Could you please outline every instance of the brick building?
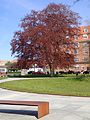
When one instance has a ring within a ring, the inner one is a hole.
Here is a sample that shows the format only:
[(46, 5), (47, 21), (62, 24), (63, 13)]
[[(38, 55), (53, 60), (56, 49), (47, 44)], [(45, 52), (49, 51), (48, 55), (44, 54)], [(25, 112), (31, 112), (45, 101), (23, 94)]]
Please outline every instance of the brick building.
[(74, 70), (84, 71), (82, 70), (86, 71), (84, 70), (90, 70), (90, 26), (81, 26), (80, 29), (80, 33), (77, 37), (75, 34), (74, 39), (76, 43), (75, 44), (75, 48), (76, 48), (74, 52), (75, 56), (74, 61), (75, 59), (76, 64)]

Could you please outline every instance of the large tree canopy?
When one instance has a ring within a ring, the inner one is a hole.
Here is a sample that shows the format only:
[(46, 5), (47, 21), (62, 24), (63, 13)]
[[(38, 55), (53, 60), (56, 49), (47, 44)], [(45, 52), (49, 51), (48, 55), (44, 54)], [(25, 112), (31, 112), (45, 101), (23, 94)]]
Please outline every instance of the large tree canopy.
[[(47, 64), (50, 69), (52, 71), (58, 67), (59, 68), (61, 68), (69, 66), (73, 64), (74, 64), (74, 56), (73, 51), (74, 47), (73, 45), (74, 41), (73, 40), (73, 36), (76, 34), (78, 34), (79, 28), (78, 30), (79, 18), (80, 18), (78, 14), (72, 11), (71, 11), (69, 7), (61, 4), (49, 4), (46, 8), (41, 11), (36, 11), (32, 10), (30, 14), (29, 14), (22, 20), (20, 25), (21, 29), (20, 31), (15, 32), (14, 36), (11, 42), (11, 46), (12, 54), (14, 54), (18, 59), (18, 66), (21, 68), (28, 68), (33, 65), (36, 64), (40, 66), (44, 66), (44, 68)], [(66, 52), (69, 51), (71, 52)]]

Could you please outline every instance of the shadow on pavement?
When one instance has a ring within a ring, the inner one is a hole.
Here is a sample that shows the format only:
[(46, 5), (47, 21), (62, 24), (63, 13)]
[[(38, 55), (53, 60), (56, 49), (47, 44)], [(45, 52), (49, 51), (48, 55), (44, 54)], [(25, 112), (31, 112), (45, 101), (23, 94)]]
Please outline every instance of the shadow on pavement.
[(37, 119), (38, 115), (38, 112), (37, 111), (25, 110), (19, 110), (7, 109), (0, 109), (0, 113), (4, 113), (17, 114), (26, 115), (35, 116)]

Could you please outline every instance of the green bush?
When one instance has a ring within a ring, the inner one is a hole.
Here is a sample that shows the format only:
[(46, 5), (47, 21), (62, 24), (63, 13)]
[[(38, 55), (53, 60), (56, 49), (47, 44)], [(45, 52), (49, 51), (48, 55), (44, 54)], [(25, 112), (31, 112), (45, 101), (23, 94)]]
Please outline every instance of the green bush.
[(12, 75), (8, 75), (8, 77), (18, 77), (23, 78), (23, 77), (27, 78), (38, 77), (51, 77), (51, 75), (49, 74), (45, 75), (47, 74), (39, 74), (41, 75), (37, 74), (33, 74), (23, 75), (16, 74)]
[(40, 77), (63, 77), (63, 75), (55, 74), (54, 75), (48, 74), (30, 74), (26, 75), (16, 74), (11, 74), (7, 76), (10, 77), (16, 77), (23, 78), (23, 77), (27, 78)]

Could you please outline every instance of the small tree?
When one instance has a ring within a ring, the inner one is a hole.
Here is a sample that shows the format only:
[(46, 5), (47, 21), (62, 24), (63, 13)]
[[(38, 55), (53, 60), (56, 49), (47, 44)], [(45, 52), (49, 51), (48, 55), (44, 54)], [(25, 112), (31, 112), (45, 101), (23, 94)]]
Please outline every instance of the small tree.
[(17, 63), (15, 62), (13, 63), (9, 61), (4, 65), (7, 66), (8, 71), (17, 71), (18, 70), (17, 65)]
[[(41, 11), (31, 11), (31, 13), (26, 16), (21, 22), (21, 31), (17, 31), (14, 35), (13, 39), (11, 42), (11, 47), (12, 45), (11, 51), (12, 49), (12, 54), (15, 54), (16, 57), (18, 57), (18, 66), (21, 68), (28, 68), (34, 64), (36, 64), (40, 66), (44, 66), (44, 68), (47, 64), (50, 69), (51, 73), (54, 73), (54, 71), (57, 67), (62, 68), (69, 66), (73, 64), (74, 64), (74, 58), (73, 49), (75, 49), (73, 45), (74, 41), (73, 40), (73, 36), (78, 33), (78, 21), (80, 17), (79, 18), (78, 14), (70, 10), (69, 7), (61, 4), (49, 4), (46, 8)], [(70, 53), (68, 52), (66, 51), (70, 51)]]

